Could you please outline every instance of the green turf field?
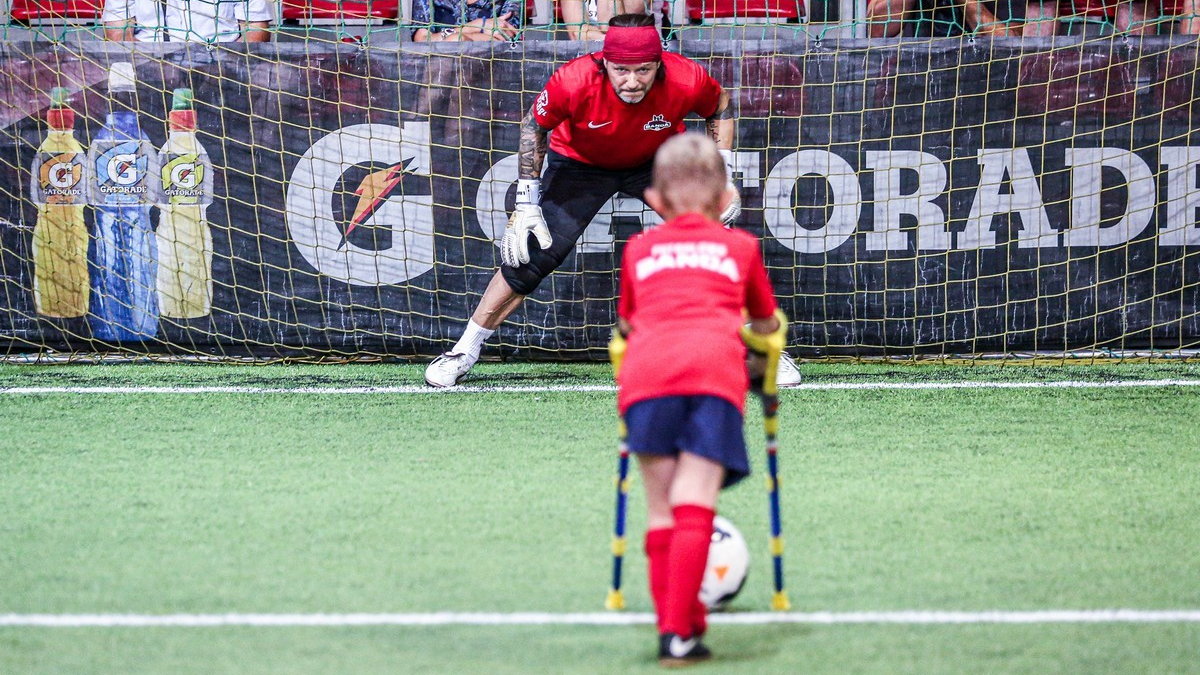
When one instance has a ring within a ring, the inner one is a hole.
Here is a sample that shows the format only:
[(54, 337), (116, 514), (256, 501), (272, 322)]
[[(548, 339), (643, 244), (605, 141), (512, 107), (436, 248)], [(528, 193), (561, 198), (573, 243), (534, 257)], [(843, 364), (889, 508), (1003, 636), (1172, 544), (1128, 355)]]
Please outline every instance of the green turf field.
[[(0, 367), (0, 614), (115, 614), (541, 612), (601, 612), (608, 579), (615, 441), (614, 394), (608, 390), (450, 393), (10, 393), (12, 387), (395, 387), (420, 383), (421, 366), (106, 366)], [(925, 389), (828, 389), (815, 387), (889, 383), (1200, 380), (1200, 365), (1125, 365), (1116, 366), (1000, 367), (805, 365), (807, 389), (784, 392), (780, 438), (788, 584), (795, 612), (1098, 610), (1200, 610), (1200, 386)], [(624, 672), (656, 670), (650, 626), (0, 627), (0, 673)], [(696, 672), (1200, 672), (1200, 622), (922, 625), (812, 624), (713, 627), (709, 641), (718, 658)], [(764, 612), (770, 595), (765, 490), (755, 478), (724, 494), (722, 509), (752, 542), (752, 576), (734, 611)], [(604, 366), (483, 364), (471, 383), (495, 388), (607, 384)], [(634, 483), (627, 593), (630, 613), (650, 612), (640, 546), (642, 502)], [(757, 472), (763, 465), (759, 418), (751, 413), (746, 427)]]

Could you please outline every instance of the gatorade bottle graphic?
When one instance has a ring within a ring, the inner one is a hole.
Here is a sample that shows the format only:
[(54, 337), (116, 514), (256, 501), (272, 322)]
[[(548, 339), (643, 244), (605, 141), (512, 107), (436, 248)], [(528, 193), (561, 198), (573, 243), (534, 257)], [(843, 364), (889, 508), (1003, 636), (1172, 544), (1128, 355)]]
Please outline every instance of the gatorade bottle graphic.
[(174, 89), (172, 110), (169, 114), (169, 133), (167, 141), (161, 151), (161, 189), (159, 193), (159, 221), (156, 233), (159, 258), (157, 284), (161, 313), (165, 317), (190, 319), (206, 316), (211, 312), (212, 296), (212, 239), (205, 213), (207, 206), (212, 203), (212, 165), (206, 152), (197, 139), (195, 113), (191, 88)]
[(51, 106), (46, 116), (50, 131), (38, 149), (31, 173), (31, 196), (38, 209), (33, 235), (34, 287), (35, 310), (42, 315), (61, 318), (81, 317), (87, 313), (89, 294), (87, 258), (88, 235), (84, 218), (84, 205), (87, 199), (84, 171), (86, 159), (81, 145), (74, 136), (75, 113), (67, 104), (69, 90), (55, 87), (51, 92)]
[(131, 62), (115, 62), (109, 72), (110, 111), (103, 127), (92, 144), (88, 157), (90, 203), (95, 206), (95, 234), (90, 270), (92, 293), (89, 321), (95, 338), (112, 341), (142, 340), (153, 337), (157, 333), (156, 243), (150, 220), (150, 206), (155, 200), (151, 177), (157, 174), (157, 154), (137, 122), (134, 71)]

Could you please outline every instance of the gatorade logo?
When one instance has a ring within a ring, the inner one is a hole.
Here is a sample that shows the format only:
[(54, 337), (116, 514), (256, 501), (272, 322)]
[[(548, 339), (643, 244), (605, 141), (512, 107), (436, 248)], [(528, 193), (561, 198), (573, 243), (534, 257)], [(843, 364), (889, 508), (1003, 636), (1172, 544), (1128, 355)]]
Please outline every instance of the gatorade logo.
[(108, 168), (108, 172), (113, 182), (119, 185), (131, 185), (137, 182), (138, 178), (137, 165), (137, 159), (136, 155), (128, 154), (117, 155), (109, 159)]
[(40, 165), (38, 178), (42, 192), (48, 197), (79, 197), (82, 193), (82, 188), (79, 184), (83, 175), (82, 156), (74, 152), (50, 156)]
[(351, 233), (372, 218), (379, 207), (386, 203), (387, 199), (402, 182), (406, 165), (414, 163), (415, 158), (409, 157), (402, 163), (398, 163), (384, 169), (372, 172), (363, 178), (353, 193), (358, 198), (352, 214), (344, 227), (342, 240), (339, 250), (349, 241)]
[(321, 274), (356, 285), (369, 286), (402, 284), (433, 269), (435, 258), (433, 199), (429, 185), (432, 169), (430, 126), (428, 122), (405, 122), (403, 128), (381, 124), (360, 124), (339, 129), (318, 140), (299, 159), (288, 180), (285, 199), (288, 230), (297, 252)]
[(42, 180), (50, 186), (62, 190), (74, 187), (79, 182), (82, 172), (82, 167), (75, 160), (75, 156), (69, 156), (66, 161), (58, 161), (47, 167), (48, 169)]
[(186, 189), (194, 188), (201, 182), (203, 174), (203, 167), (190, 163), (179, 163), (171, 168), (169, 179), (170, 184)]
[(198, 197), (203, 195), (203, 184), (206, 168), (203, 163), (199, 163), (197, 153), (178, 155), (166, 162), (162, 169), (162, 175), (164, 194), (169, 197)]
[(148, 160), (145, 155), (139, 152), (140, 145), (136, 140), (119, 144), (104, 152), (97, 160), (96, 165), (100, 184), (99, 188), (102, 193), (133, 194), (141, 194), (146, 192), (146, 187), (140, 184), (147, 171)]

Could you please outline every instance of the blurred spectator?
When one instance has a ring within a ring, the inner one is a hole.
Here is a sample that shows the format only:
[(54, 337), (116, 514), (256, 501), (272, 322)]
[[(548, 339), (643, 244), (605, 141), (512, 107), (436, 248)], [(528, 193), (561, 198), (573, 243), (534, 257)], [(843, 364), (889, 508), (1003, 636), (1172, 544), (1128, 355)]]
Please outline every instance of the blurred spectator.
[[(751, 24), (772, 24), (799, 23), (807, 14), (806, 0), (687, 0), (687, 13), (693, 23), (738, 25)], [(827, 0), (835, 4), (837, 0)]]
[(1096, 0), (1092, 0), (1091, 5), (1102, 4), (1106, 12), (1108, 20), (1113, 24), (1116, 32), (1137, 35), (1151, 35), (1156, 34), (1160, 16), (1174, 14), (1168, 10), (1168, 4), (1175, 5), (1168, 0), (1162, 3), (1158, 0), (1109, 0), (1106, 4)]
[(1004, 36), (1021, 34), (1018, 26), (1009, 26), (1007, 21), (997, 18), (995, 4), (978, 0), (965, 0), (961, 3), (943, 0), (867, 0), (867, 19), (870, 37), (893, 37), (903, 34), (916, 34), (919, 23), (930, 23), (929, 31), (932, 36), (948, 36), (965, 32), (980, 35)]
[(274, 3), (265, 0), (106, 0), (102, 16), (106, 38), (115, 41), (140, 41), (261, 42), (270, 41), (268, 25), (274, 18)]
[(412, 33), (412, 39), (417, 42), (428, 41), (500, 41), (514, 39), (520, 31), (525, 0), (413, 0), (411, 20), (415, 27)]
[(1163, 0), (1163, 10), (1165, 14), (1179, 19), (1177, 32), (1192, 35), (1200, 34), (1200, 0)]
[[(1161, 24), (1163, 33), (1169, 32), (1168, 24), (1175, 16), (1180, 19), (1178, 32), (1193, 34), (1200, 32), (1200, 20), (1195, 17), (1199, 5), (1196, 0), (1116, 0), (1039, 0), (1028, 5), (1026, 24), (1022, 34), (1029, 36), (1051, 36), (1062, 32), (1075, 33), (1081, 32), (1075, 25), (1090, 23), (1097, 26), (1107, 23), (1117, 32), (1135, 35), (1152, 35), (1158, 32)], [(1071, 25), (1064, 29), (1060, 20), (1068, 20)]]
[(566, 27), (570, 40), (602, 40), (608, 28), (608, 21), (614, 15), (626, 13), (646, 13), (646, 5), (644, 0), (559, 0), (562, 22)]
[(1036, 0), (1027, 4), (1024, 25), (1023, 23), (1021, 34), (1025, 36), (1048, 37), (1057, 34), (1059, 23), (1058, 3), (1053, 0)]

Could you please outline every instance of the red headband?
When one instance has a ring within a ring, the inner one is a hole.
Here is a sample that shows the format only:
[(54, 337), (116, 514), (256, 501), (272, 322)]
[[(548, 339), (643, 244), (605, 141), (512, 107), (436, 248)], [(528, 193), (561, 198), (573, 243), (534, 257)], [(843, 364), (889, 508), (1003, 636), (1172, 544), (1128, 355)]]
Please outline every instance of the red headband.
[(603, 51), (603, 56), (608, 62), (618, 64), (638, 64), (661, 60), (662, 43), (657, 30), (651, 26), (627, 27), (617, 26), (609, 28), (605, 35)]

